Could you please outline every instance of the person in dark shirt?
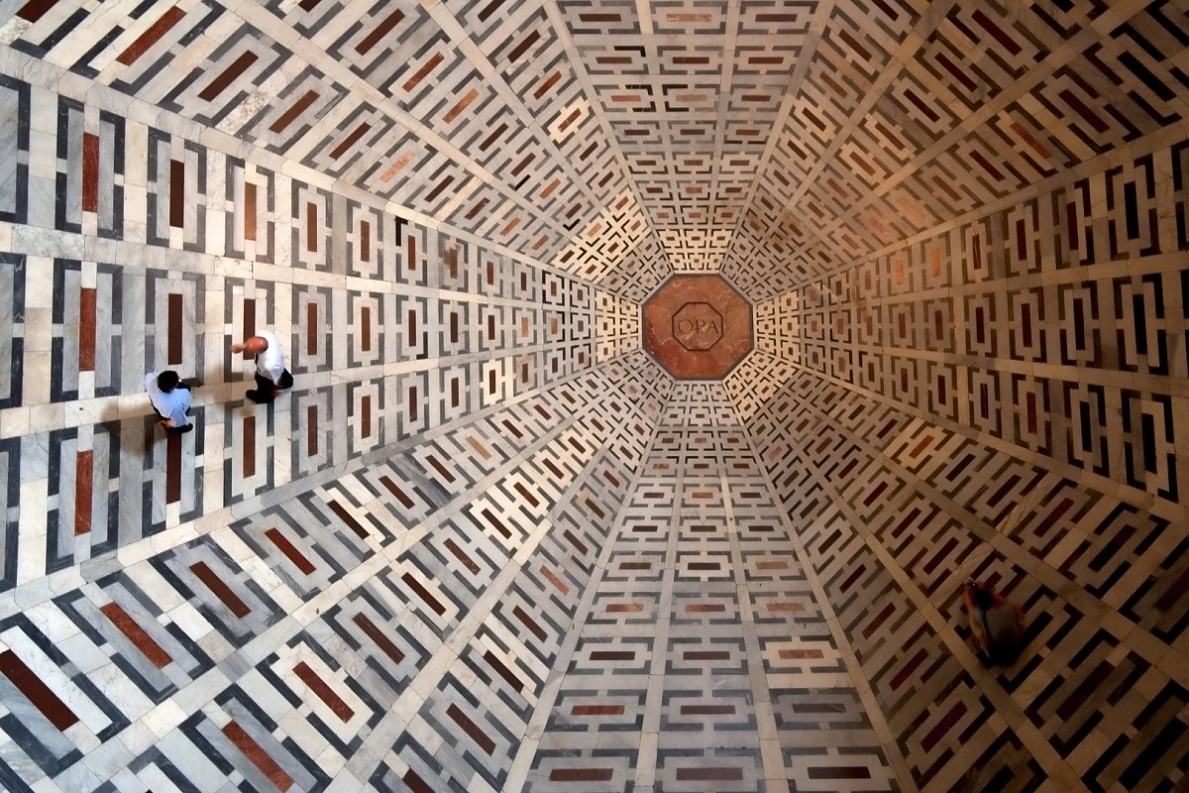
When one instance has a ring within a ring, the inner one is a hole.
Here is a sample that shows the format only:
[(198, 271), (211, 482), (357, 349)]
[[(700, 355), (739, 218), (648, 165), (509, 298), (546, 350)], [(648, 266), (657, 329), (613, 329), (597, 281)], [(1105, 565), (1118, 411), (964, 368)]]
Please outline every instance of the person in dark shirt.
[(964, 603), (977, 652), (984, 664), (1010, 666), (1016, 661), (1024, 644), (1024, 623), (1022, 610), (1009, 602), (990, 587), (972, 580), (964, 586)]

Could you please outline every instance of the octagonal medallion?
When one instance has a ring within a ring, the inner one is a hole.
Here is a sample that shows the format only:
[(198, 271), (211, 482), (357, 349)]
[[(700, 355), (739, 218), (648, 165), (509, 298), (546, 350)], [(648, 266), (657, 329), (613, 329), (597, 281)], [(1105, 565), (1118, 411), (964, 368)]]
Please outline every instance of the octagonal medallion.
[(749, 302), (723, 278), (716, 275), (675, 275), (665, 282), (644, 303), (642, 315), (643, 347), (674, 376), (683, 379), (719, 379), (729, 373), (752, 349), (752, 311)]

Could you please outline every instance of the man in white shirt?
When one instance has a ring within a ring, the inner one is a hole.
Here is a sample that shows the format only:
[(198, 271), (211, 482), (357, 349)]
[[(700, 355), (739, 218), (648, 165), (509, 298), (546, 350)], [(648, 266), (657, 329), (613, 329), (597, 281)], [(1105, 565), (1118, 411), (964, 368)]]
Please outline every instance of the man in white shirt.
[(271, 403), (280, 391), (289, 388), (293, 385), (293, 378), (285, 366), (282, 345), (271, 331), (264, 330), (240, 343), (234, 343), (229, 347), (232, 353), (248, 352), (255, 355), (256, 367), (255, 377), (257, 388), (246, 393), (247, 397), (257, 403)]
[(151, 372), (146, 375), (144, 384), (152, 406), (166, 430), (181, 433), (188, 432), (194, 428), (187, 415), (192, 400), (190, 386), (181, 381), (176, 371), (169, 370), (159, 373)]

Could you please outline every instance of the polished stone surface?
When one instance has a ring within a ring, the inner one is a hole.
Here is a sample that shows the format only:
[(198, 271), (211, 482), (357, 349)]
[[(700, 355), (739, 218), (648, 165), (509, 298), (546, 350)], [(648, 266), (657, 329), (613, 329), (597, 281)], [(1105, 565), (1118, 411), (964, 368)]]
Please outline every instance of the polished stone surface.
[(727, 281), (716, 275), (675, 275), (663, 284), (644, 304), (642, 312), (643, 346), (666, 370), (680, 379), (720, 379), (734, 369), (753, 349), (752, 305)]

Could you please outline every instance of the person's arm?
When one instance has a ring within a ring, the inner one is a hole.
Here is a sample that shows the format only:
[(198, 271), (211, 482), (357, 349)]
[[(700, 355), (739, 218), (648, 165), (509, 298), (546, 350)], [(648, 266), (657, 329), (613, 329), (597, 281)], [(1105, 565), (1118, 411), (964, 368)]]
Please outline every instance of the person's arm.
[(229, 348), (232, 353), (240, 353), (246, 350), (251, 353), (258, 354), (268, 347), (267, 340), (259, 336), (254, 336), (245, 339), (243, 342), (236, 343), (232, 343)]

